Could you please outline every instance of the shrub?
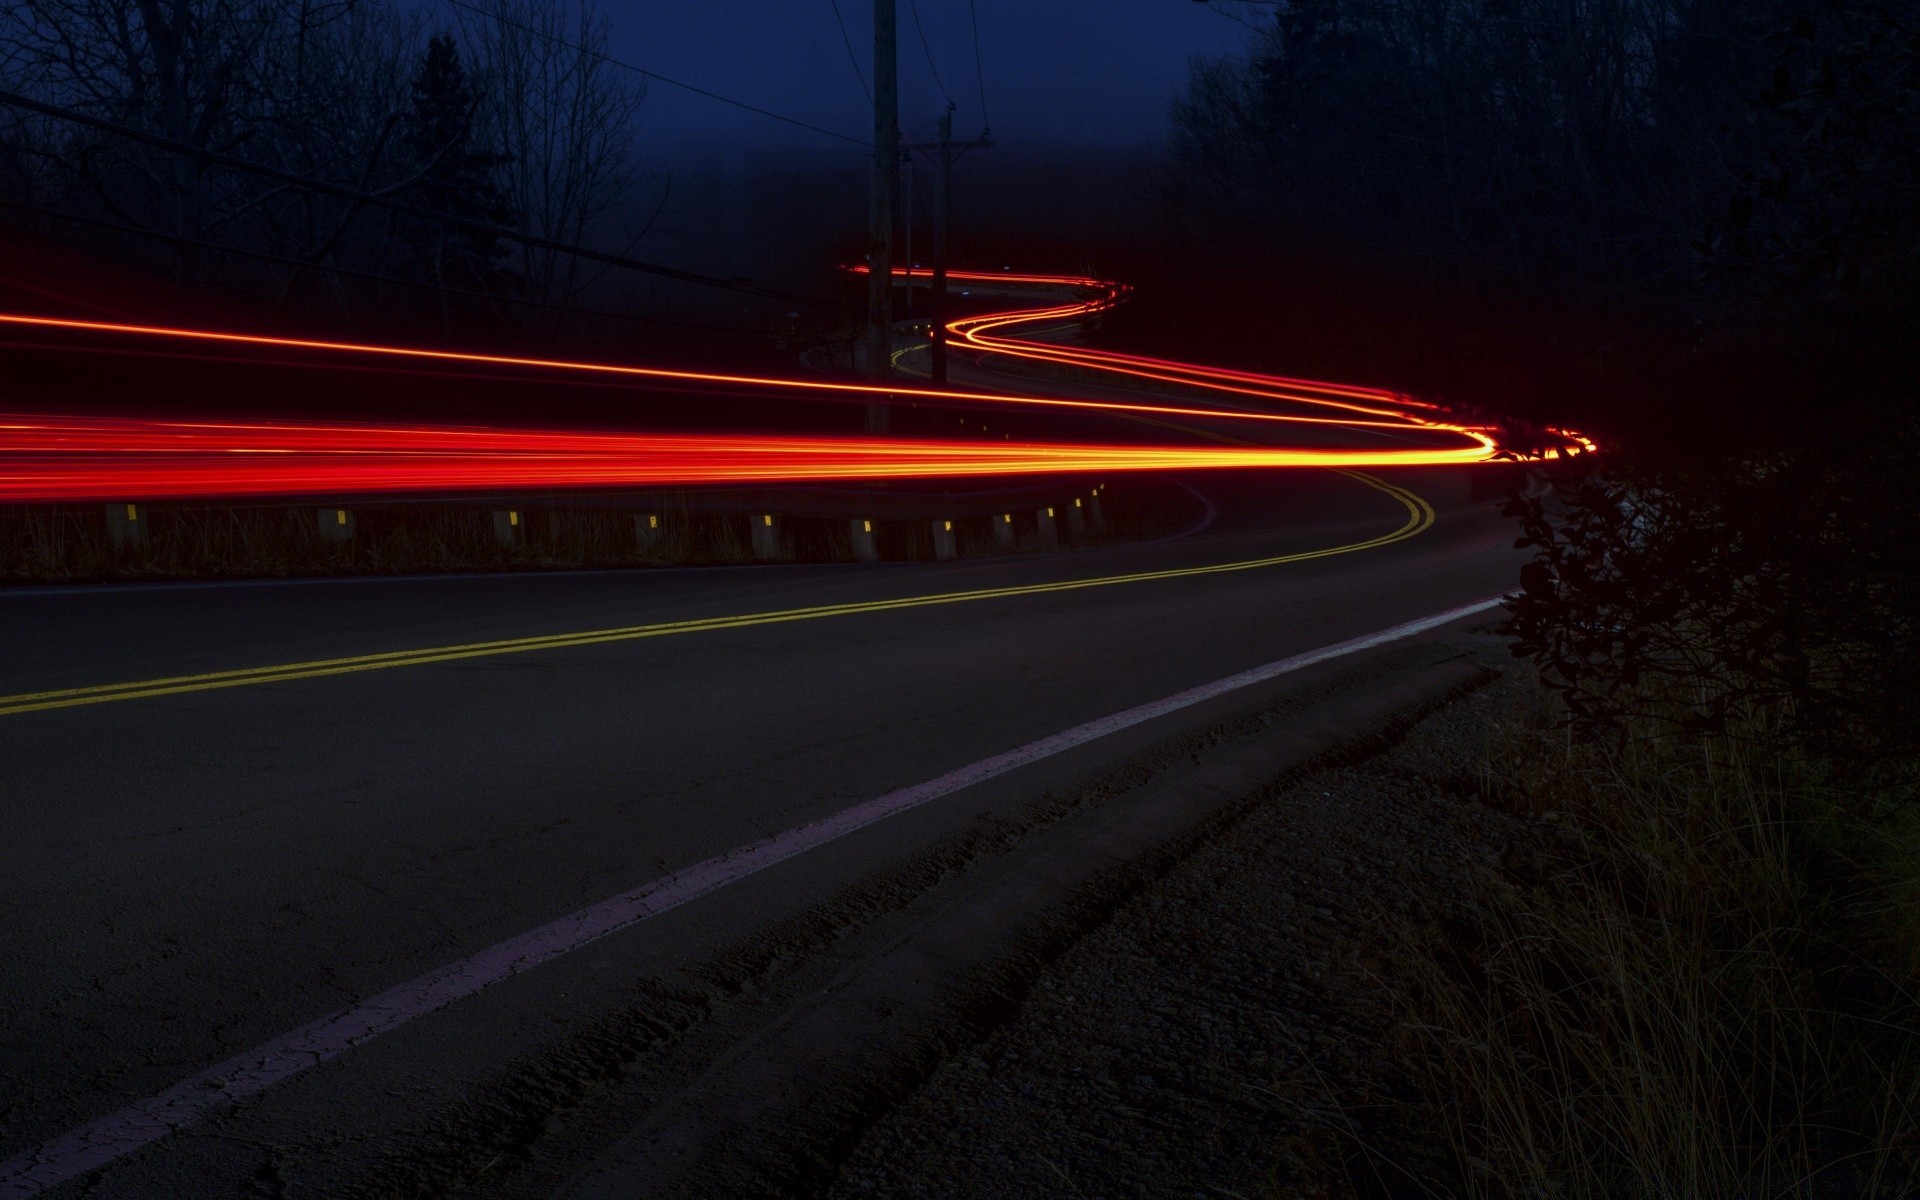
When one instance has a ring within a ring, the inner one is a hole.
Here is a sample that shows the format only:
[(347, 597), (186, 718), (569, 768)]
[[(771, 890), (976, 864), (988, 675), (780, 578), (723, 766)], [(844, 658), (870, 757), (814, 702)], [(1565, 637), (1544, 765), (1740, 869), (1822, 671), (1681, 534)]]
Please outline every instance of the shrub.
[(1507, 510), (1522, 526), (1518, 545), (1539, 550), (1524, 570), (1506, 629), (1585, 728), (1618, 730), (1642, 699), (1658, 695), (1660, 710), (1697, 733), (1724, 730), (1735, 711), (1760, 708), (1778, 716), (1781, 733), (1836, 759), (1870, 759), (1914, 748), (1920, 707), (1920, 626), (1920, 510), (1913, 430), (1896, 428), (1877, 432), (1876, 443), (1648, 464), (1583, 458), (1557, 471), (1551, 489), (1510, 499)]

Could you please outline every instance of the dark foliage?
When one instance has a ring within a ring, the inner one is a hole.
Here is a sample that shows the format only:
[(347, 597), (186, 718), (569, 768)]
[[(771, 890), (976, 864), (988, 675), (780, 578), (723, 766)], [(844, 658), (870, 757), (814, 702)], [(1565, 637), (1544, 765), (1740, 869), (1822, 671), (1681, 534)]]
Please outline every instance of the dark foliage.
[(630, 254), (652, 220), (631, 203), (640, 198), (631, 124), (646, 88), (605, 57), (609, 26), (592, 1), (496, 0), (429, 15), (420, 6), (367, 0), (288, 4), (282, 0), (18, 0), (0, 6), (0, 84), (56, 111), (0, 105), (0, 216), (9, 246), (26, 241), (63, 248), (74, 271), (121, 279), (166, 275), (177, 291), (159, 310), (173, 317), (184, 302), (212, 319), (351, 333), (444, 333), (451, 324), (483, 327), (487, 340), (635, 342), (638, 295), (575, 257), (385, 208), (388, 199), (573, 245)]
[(1576, 465), (1560, 472), (1554, 488), (1507, 504), (1537, 557), (1524, 568), (1507, 627), (1518, 654), (1535, 658), (1578, 722), (1617, 730), (1655, 696), (1663, 712), (1682, 711), (1694, 733), (1722, 733), (1736, 714), (1764, 707), (1782, 713), (1788, 729), (1837, 759), (1906, 752), (1920, 739), (1920, 507), (1915, 504), (1920, 446), (1910, 430), (1876, 444), (1643, 469), (1628, 464)]
[[(1835, 753), (1886, 754), (1920, 744), (1920, 683), (1916, 683), (1916, 411), (1920, 379), (1920, 3), (1910, 0), (1356, 0), (1290, 0), (1255, 42), (1248, 62), (1204, 65), (1176, 114), (1176, 170), (1168, 188), (1172, 231), (1194, 253), (1247, 264), (1246, 276), (1299, 280), (1312, 305), (1228, 285), (1232, 303), (1262, 313), (1300, 369), (1359, 373), (1536, 424), (1566, 423), (1600, 436), (1605, 455), (1562, 465), (1549, 492), (1511, 501), (1524, 546), (1536, 549), (1508, 627), (1585, 724), (1622, 728), (1651, 693), (1681, 703), (1692, 726), (1720, 730), (1740, 708), (1777, 707), (1795, 734)], [(1227, 316), (1222, 336), (1253, 340)]]
[(1866, 310), (1885, 308), (1910, 321), (1919, 295), (1912, 286), (1920, 245), (1920, 148), (1920, 9), (1911, 3), (1826, 0), (1770, 40), (1776, 50), (1770, 78), (1755, 96), (1754, 116), (1764, 115), (1773, 133), (1762, 161), (1742, 172), (1724, 216), (1710, 221), (1702, 252), (1710, 268), (1753, 271), (1779, 296)]
[[(515, 225), (516, 214), (494, 179), (495, 173), (511, 159), (479, 145), (475, 125), (478, 101), (452, 35), (431, 37), (409, 87), (410, 103), (406, 126), (406, 144), (419, 173), (412, 188), (417, 203), (437, 211), (498, 226)], [(413, 222), (406, 238), (424, 258), (424, 274), (438, 284), (480, 292), (511, 283), (512, 275), (501, 266), (507, 252), (496, 237), (485, 233), (433, 223)]]
[(1829, 388), (1900, 408), (1915, 367), (1915, 147), (1920, 145), (1913, 52), (1920, 5), (1911, 0), (1369, 0), (1351, 3), (1291, 0), (1253, 41), (1248, 58), (1200, 65), (1176, 111), (1160, 268), (1145, 263), (1138, 312), (1116, 314), (1115, 336), (1148, 337), (1159, 324), (1193, 352), (1368, 380), (1603, 433), (1610, 447), (1670, 455), (1766, 451), (1800, 435), (1811, 394)]
[(1920, 79), (1913, 70), (1920, 29), (1909, 6), (1822, 4), (1774, 40), (1779, 58), (1755, 105), (1777, 131), (1762, 170), (1746, 173), (1703, 247), (1710, 271), (1741, 270), (1760, 281), (1770, 300), (1832, 337), (1844, 322), (1853, 362), (1834, 383), (1807, 388), (1769, 445), (1678, 457), (1644, 453), (1565, 480), (1552, 498), (1516, 498), (1509, 508), (1540, 555), (1526, 570), (1509, 629), (1565, 695), (1575, 719), (1617, 725), (1647, 682), (1669, 681), (1697, 724), (1718, 732), (1737, 708), (1763, 706), (1786, 714), (1792, 731), (1837, 758), (1907, 753), (1920, 743), (1920, 639), (1920, 546), (1914, 364), (1920, 244)]
[(1691, 246), (1708, 215), (1720, 213), (1737, 172), (1756, 163), (1770, 130), (1751, 120), (1751, 100), (1772, 60), (1765, 36), (1788, 26), (1794, 0), (1367, 0), (1361, 3), (1290, 0), (1254, 44), (1248, 61), (1204, 65), (1176, 113), (1170, 200), (1179, 229), (1251, 242), (1310, 238), (1379, 260), (1398, 260), (1404, 273), (1455, 293), (1541, 282), (1603, 295), (1671, 288), (1692, 278)]

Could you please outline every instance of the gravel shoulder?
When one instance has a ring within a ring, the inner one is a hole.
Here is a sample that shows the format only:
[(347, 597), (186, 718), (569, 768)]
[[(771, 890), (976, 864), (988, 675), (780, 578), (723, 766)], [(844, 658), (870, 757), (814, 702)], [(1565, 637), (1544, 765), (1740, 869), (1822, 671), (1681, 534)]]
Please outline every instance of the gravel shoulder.
[(1473, 653), (1500, 677), (1421, 721), (1396, 746), (1357, 766), (1319, 772), (1251, 810), (1129, 901), (1043, 971), (1010, 1019), (969, 1050), (954, 1056), (860, 1139), (829, 1193), (835, 1197), (1223, 1197), (1423, 1194), (1436, 1185), (1441, 1165), (1406, 1122), (1408, 1088), (1398, 1068), (1393, 948), (1402, 929), (1438, 922), (1474, 903), (1472, 879), (1530, 840), (1528, 825), (1476, 802), (1492, 731), (1527, 702), (1530, 687), (1497, 638), (1477, 637)]

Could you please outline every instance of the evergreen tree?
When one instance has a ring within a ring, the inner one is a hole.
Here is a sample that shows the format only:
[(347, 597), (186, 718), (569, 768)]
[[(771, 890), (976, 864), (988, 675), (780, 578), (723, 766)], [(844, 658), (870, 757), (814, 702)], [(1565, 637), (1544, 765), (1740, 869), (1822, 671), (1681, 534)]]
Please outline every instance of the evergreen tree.
[[(410, 84), (411, 101), (405, 143), (418, 173), (411, 198), (436, 211), (494, 225), (512, 226), (518, 218), (509, 199), (494, 181), (495, 172), (510, 159), (483, 146), (475, 119), (479, 107), (472, 82), (451, 34), (432, 37)], [(410, 229), (408, 241), (422, 252), (424, 272), (437, 284), (465, 289), (497, 291), (515, 282), (514, 274), (503, 265), (507, 252), (495, 236), (450, 225), (422, 222)], [(443, 314), (450, 312), (443, 297)]]

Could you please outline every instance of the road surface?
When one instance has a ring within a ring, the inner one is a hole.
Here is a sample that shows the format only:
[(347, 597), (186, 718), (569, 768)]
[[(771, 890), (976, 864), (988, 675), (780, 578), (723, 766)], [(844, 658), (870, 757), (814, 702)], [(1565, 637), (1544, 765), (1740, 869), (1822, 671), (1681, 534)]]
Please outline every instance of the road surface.
[[(676, 869), (1117, 710), (1504, 590), (1515, 574), (1510, 532), (1488, 506), (1466, 504), (1462, 474), (1434, 470), (1393, 480), (1435, 501), (1430, 525), (1400, 496), (1336, 472), (1195, 477), (1217, 515), (1204, 529), (1149, 545), (940, 564), (664, 570), (589, 574), (17, 591), (0, 595), (0, 697), (0, 728), (9, 833), (0, 846), (0, 957), (8, 981), (0, 1057), (0, 1157), (12, 1158), (338, 1008)], [(739, 937), (996, 803), (1011, 803), (1103, 753), (1092, 748), (943, 800), (847, 853), (826, 847), (782, 889), (732, 889), (582, 951), (625, 977)], [(487, 1053), (442, 1055), (410, 1068), (408, 1106), (430, 1108), (465, 1094), (516, 1045), (536, 1046), (542, 1020), (579, 1021), (614, 993), (573, 993), (579, 972), (556, 964), (516, 979), (513, 1015), (474, 1025), (462, 1004), (421, 1019), (454, 1046), (484, 1040)], [(603, 641), (552, 644), (561, 635), (934, 596), (946, 601)], [(392, 1096), (344, 1097), (330, 1088), (417, 1044), (395, 1036), (352, 1051), (333, 1076), (285, 1084), (279, 1104), (392, 1104)], [(189, 680), (131, 696), (85, 688), (316, 661), (327, 672), (214, 687)], [(343, 658), (531, 638), (535, 648), (334, 673)], [(1194, 569), (1375, 543), (1383, 545), (1245, 569), (1036, 591), (1035, 585)], [(108, 1174), (103, 1195), (138, 1194), (158, 1145)], [(952, 600), (955, 594), (1006, 589), (1015, 595)]]
[[(778, 956), (800, 917), (985, 819), (1012, 819), (1049, 789), (1074, 786), (1185, 718), (1163, 717), (966, 786), (945, 783), (921, 806), (777, 864), (763, 847), (859, 807), (1153, 700), (1506, 592), (1518, 571), (1510, 532), (1466, 467), (1417, 467), (1369, 475), (1320, 469), (1191, 474), (1197, 520), (1179, 536), (1054, 554), (947, 562), (43, 589), (0, 591), (0, 758), (7, 836), (0, 839), (0, 1197), (331, 1194), (347, 1179), (385, 1178), (476, 1120), (542, 1123), (539, 1079), (594, 1030), (722, 1003), (729, 987), (705, 965), (745, 953)], [(719, 879), (686, 905), (528, 965), (527, 937), (666, 879)], [(989, 390), (1009, 383), (1004, 354), (954, 365), (962, 385)], [(1124, 402), (1142, 392), (1079, 381), (1071, 393)], [(1349, 441), (1408, 444), (1404, 429), (1359, 430)], [(434, 990), (478, 970), (494, 986)]]

